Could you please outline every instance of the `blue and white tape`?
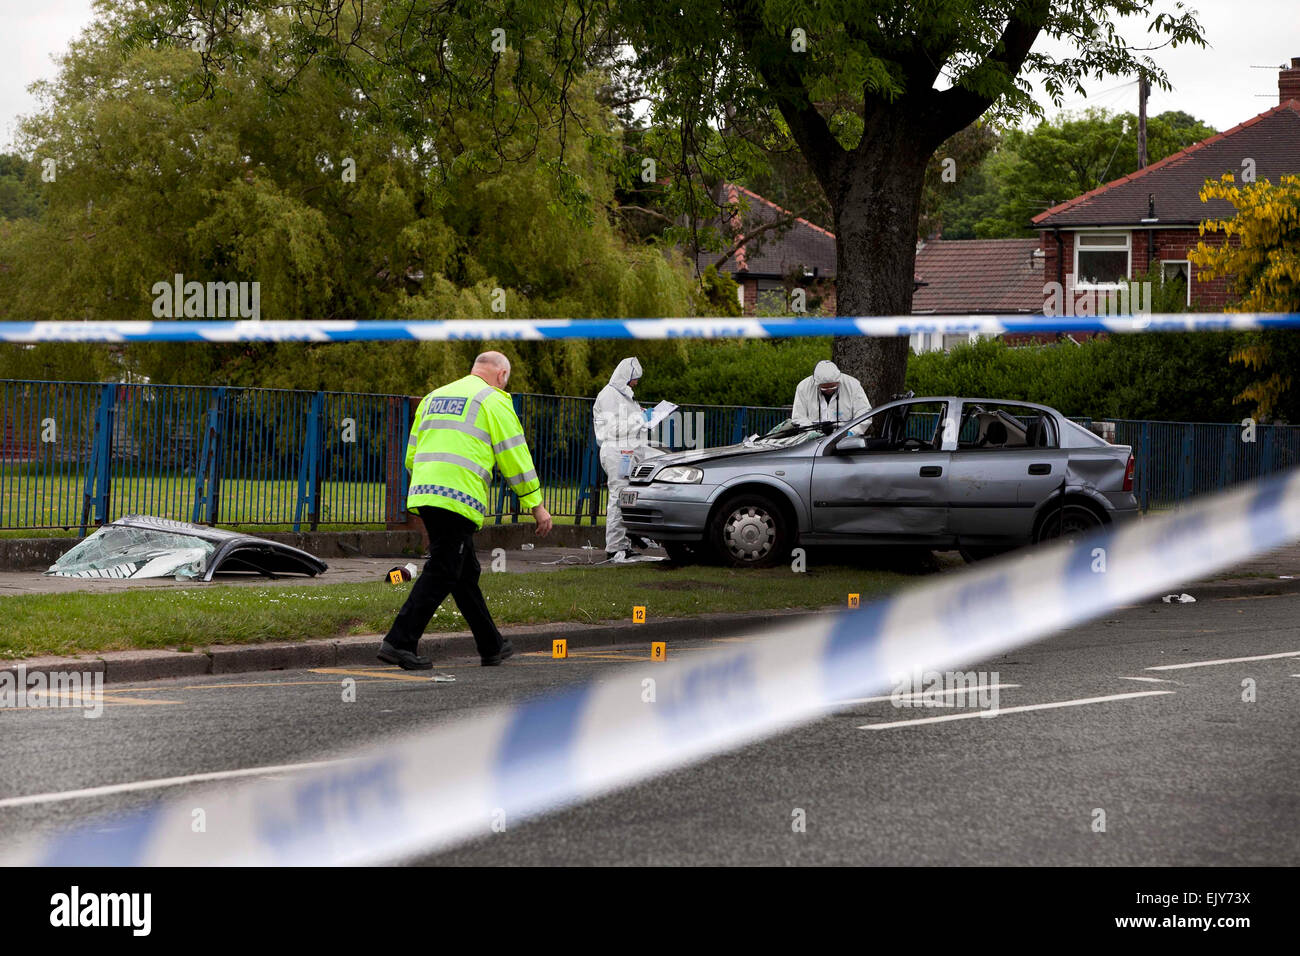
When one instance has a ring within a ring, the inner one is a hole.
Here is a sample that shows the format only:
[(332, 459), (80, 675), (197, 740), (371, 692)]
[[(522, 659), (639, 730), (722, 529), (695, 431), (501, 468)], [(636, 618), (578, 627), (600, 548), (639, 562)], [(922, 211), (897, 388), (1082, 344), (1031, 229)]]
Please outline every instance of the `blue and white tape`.
[(192, 342), (225, 343), (242, 342), (453, 341), (587, 339), (655, 340), (659, 339), (776, 338), (822, 336), (894, 337), (922, 333), (953, 334), (1097, 333), (1215, 331), (1300, 327), (1300, 313), (1253, 313), (1197, 314), (1185, 313), (1098, 317), (1081, 316), (969, 315), (760, 319), (738, 318), (583, 319), (529, 320), (367, 320), (64, 322), (0, 322), (0, 342), (26, 344), (50, 342)]
[[(413, 733), (286, 779), (265, 779), (180, 797), (29, 846), (4, 861), (24, 864), (263, 865), (359, 864), (403, 859), (514, 826), (527, 817), (586, 799), (823, 716), (845, 699), (882, 692), (896, 675), (974, 663), (1300, 538), (1300, 470), (1293, 470), (1159, 518), (1149, 518), (1080, 542), (1044, 546), (903, 591), (892, 598), (698, 655), (680, 663), (620, 667), (604, 678), (546, 697)], [(193, 810), (202, 807), (207, 832), (192, 832)], [(654, 702), (647, 701), (645, 679), (655, 680)]]

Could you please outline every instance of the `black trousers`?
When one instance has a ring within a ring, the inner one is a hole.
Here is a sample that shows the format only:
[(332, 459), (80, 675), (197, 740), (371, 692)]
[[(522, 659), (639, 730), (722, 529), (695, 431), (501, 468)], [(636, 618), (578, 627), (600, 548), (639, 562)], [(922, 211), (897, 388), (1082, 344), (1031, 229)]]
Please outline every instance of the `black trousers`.
[(503, 638), (493, 621), (478, 583), (481, 569), (474, 550), (473, 535), (477, 529), (469, 519), (448, 510), (432, 507), (423, 507), (416, 509), (428, 533), (430, 544), (430, 556), (384, 640), (397, 648), (417, 652), (419, 640), (433, 615), (449, 593), (472, 630), (479, 655), (483, 658), (494, 656), (503, 649)]

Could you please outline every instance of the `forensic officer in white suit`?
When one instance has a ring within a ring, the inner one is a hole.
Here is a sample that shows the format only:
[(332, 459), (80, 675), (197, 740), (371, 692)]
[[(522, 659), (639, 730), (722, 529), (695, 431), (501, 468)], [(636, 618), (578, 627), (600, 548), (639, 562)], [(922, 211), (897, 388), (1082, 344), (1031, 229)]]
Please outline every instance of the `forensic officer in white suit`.
[(629, 486), (628, 477), (641, 460), (662, 453), (649, 444), (650, 429), (645, 412), (635, 400), (633, 390), (642, 375), (642, 367), (637, 358), (629, 356), (621, 361), (598, 396), (593, 409), (594, 427), (601, 465), (606, 474), (609, 494), (606, 516), (606, 557), (620, 563), (634, 558), (633, 542), (627, 534), (618, 500), (621, 492)]
[(793, 403), (792, 418), (800, 422), (849, 422), (867, 414), (872, 407), (861, 384), (856, 378), (842, 373), (834, 363), (824, 359), (816, 365), (812, 376), (805, 378), (797, 387)]

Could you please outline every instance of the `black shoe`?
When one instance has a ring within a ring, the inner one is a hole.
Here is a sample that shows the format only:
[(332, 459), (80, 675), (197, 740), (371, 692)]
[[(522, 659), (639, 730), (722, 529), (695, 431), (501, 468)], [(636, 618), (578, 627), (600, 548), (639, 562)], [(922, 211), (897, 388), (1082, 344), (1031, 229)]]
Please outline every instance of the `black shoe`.
[(425, 670), (432, 669), (432, 659), (420, 656), (413, 652), (395, 647), (384, 640), (377, 655), (380, 661), (400, 666), (403, 670)]
[(621, 551), (615, 552), (606, 551), (607, 560), (617, 563), (628, 563), (640, 556), (640, 553), (631, 548), (628, 548)]
[(503, 643), (502, 650), (497, 654), (490, 657), (481, 658), (481, 666), (497, 666), (513, 655), (514, 649), (510, 641), (507, 638)]

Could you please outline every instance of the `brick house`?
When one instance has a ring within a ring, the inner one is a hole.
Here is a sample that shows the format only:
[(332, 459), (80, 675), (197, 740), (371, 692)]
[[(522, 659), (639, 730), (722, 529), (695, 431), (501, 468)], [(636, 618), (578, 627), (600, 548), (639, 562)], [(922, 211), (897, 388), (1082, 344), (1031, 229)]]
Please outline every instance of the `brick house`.
[[(1280, 104), (1222, 133), (1212, 136), (1146, 167), (1034, 216), (1033, 224), (1039, 231), (1046, 283), (1057, 283), (1065, 290), (1105, 290), (1126, 279), (1148, 272), (1186, 284), (1189, 307), (1214, 311), (1228, 304), (1231, 297), (1225, 279), (1201, 281), (1187, 254), (1200, 240), (1199, 223), (1208, 218), (1230, 218), (1234, 211), (1226, 201), (1201, 202), (1198, 195), (1204, 182), (1231, 172), (1240, 184), (1249, 177), (1276, 183), (1281, 175), (1300, 173), (1300, 57), (1279, 72)], [(1045, 290), (1044, 310), (1055, 311)]]
[[(800, 217), (744, 187), (724, 182), (719, 189), (719, 205), (738, 207), (743, 203), (746, 209), (722, 223), (724, 235), (734, 236), (733, 246), (749, 236), (718, 268), (718, 272), (730, 274), (738, 286), (738, 296), (745, 314), (754, 314), (761, 298), (771, 297), (772, 305), (788, 302), (786, 295), (795, 288), (805, 289), (806, 310), (835, 315), (834, 279), (836, 270), (836, 247), (834, 234)], [(697, 270), (701, 273), (720, 259), (721, 252), (699, 252), (696, 257)]]
[[(916, 279), (912, 310), (915, 315), (1038, 315), (1043, 313), (1044, 259), (1038, 239), (942, 240), (931, 239), (918, 244), (915, 267)], [(909, 340), (914, 352), (948, 349), (975, 339), (977, 334), (914, 333)]]

